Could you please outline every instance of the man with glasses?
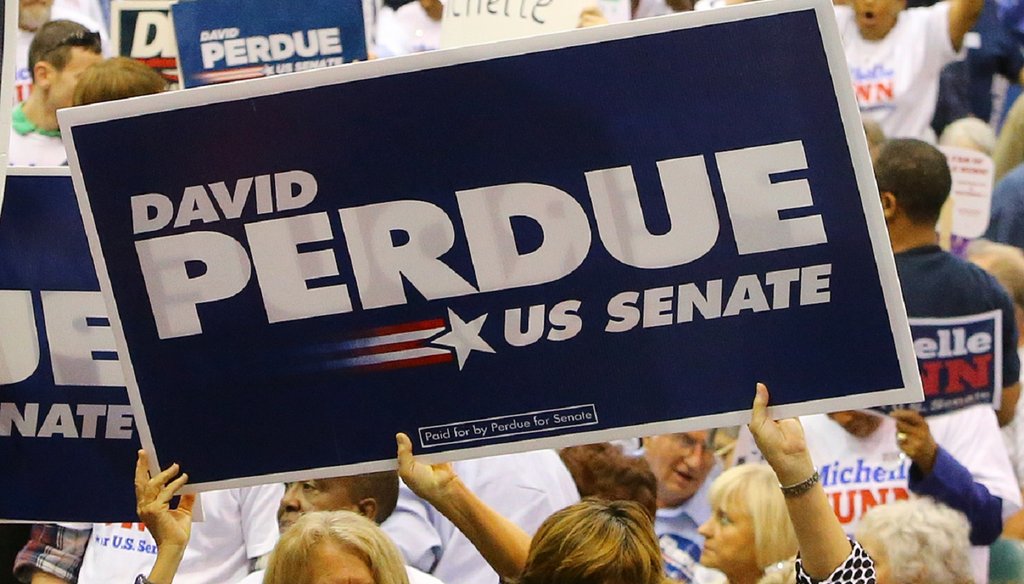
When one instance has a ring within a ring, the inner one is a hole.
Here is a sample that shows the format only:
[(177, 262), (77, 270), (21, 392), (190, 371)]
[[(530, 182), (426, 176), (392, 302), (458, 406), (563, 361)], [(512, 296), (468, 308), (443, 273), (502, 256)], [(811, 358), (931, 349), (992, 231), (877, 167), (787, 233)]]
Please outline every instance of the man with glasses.
[(29, 49), (29, 63), (33, 84), (29, 98), (13, 110), (9, 163), (13, 166), (57, 166), (66, 164), (67, 158), (60, 136), (56, 113), (58, 109), (71, 106), (79, 76), (92, 65), (102, 61), (100, 36), (77, 23), (66, 20), (49, 21), (38, 29)]
[(715, 455), (714, 445), (715, 432), (711, 430), (668, 434), (644, 438), (643, 452), (657, 480), (657, 509), (655, 526), (670, 575), (685, 582), (693, 581), (704, 538), (698, 533), (698, 527), (710, 518), (710, 504), (708, 500), (708, 489), (713, 479), (721, 470)]

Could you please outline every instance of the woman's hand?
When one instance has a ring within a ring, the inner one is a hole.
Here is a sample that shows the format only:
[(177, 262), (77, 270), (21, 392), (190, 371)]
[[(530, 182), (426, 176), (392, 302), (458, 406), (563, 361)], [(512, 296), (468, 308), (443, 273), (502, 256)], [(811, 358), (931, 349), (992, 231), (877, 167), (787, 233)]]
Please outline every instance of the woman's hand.
[(458, 478), (451, 463), (443, 463), (430, 465), (418, 462), (413, 455), (411, 441), (407, 435), (399, 432), (396, 436), (399, 471), (400, 477), (413, 492), (436, 507), (438, 502), (442, 502), (450, 494)]
[(135, 486), (138, 516), (144, 522), (157, 544), (158, 548), (176, 547), (183, 550), (189, 541), (192, 523), (192, 512), (196, 495), (181, 495), (177, 509), (170, 509), (170, 502), (180, 488), (188, 482), (188, 474), (178, 476), (179, 468), (178, 464), (174, 464), (154, 477), (150, 477), (148, 470), (148, 458), (144, 450), (139, 450), (135, 475)]
[(751, 421), (748, 426), (761, 452), (778, 477), (780, 483), (787, 486), (803, 482), (813, 474), (814, 468), (807, 448), (803, 430), (799, 420), (794, 418), (777, 421), (770, 419), (767, 410), (769, 395), (767, 387), (763, 383), (758, 383), (752, 409)]

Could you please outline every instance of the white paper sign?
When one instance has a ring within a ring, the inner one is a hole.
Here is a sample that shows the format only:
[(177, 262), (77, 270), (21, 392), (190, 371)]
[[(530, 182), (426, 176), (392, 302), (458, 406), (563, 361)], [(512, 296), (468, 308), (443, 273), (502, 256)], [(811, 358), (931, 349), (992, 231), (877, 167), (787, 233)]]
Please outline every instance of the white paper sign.
[(581, 13), (586, 6), (594, 4), (593, 0), (447, 0), (442, 21), (441, 48), (447, 48), (486, 43), (572, 29), (576, 27)]
[(994, 175), (994, 165), (992, 159), (984, 154), (970, 149), (951, 147), (940, 148), (946, 154), (952, 176), (952, 186), (950, 195), (952, 202), (952, 235), (968, 239), (980, 238), (985, 232), (989, 224)]

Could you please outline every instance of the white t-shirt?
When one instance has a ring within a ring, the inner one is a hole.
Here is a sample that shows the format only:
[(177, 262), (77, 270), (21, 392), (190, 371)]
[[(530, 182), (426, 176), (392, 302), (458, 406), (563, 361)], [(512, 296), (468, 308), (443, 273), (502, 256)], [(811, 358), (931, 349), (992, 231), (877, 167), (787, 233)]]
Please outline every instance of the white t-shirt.
[[(555, 451), (546, 450), (456, 462), (454, 466), (465, 485), (486, 503), (532, 535), (544, 520), (556, 511), (579, 501), (580, 497), (571, 476)], [(448, 520), (402, 484), (397, 509), (382, 526), (404, 555), (408, 564), (431, 574), (449, 584), (498, 584), (498, 577), (467, 538)]]
[(908, 137), (935, 143), (935, 135), (929, 124), (934, 114), (942, 67), (958, 58), (949, 36), (949, 2), (940, 2), (930, 7), (905, 9), (901, 12), (895, 25), (884, 39), (877, 41), (866, 41), (860, 34), (853, 9), (849, 6), (835, 6), (835, 12), (853, 83), (862, 116), (877, 121), (888, 138)]
[(378, 57), (390, 57), (434, 50), (440, 48), (441, 21), (432, 20), (418, 1), (412, 1), (395, 10), (383, 6), (378, 15), (376, 34), (376, 50)]
[[(204, 521), (195, 523), (180, 567), (174, 580), (175, 584), (230, 584), (238, 582), (249, 573), (250, 560), (269, 553), (276, 544), (278, 533), (276, 514), (284, 489), (282, 483), (255, 487), (206, 492), (201, 494)], [(78, 584), (98, 584), (131, 583), (140, 574), (148, 574), (156, 559), (156, 544), (142, 524), (94, 524), (78, 579)]]
[[(406, 571), (410, 584), (444, 584), (436, 578), (409, 566), (405, 566)], [(264, 578), (265, 570), (259, 570), (252, 573), (237, 584), (262, 584)]]
[[(821, 483), (845, 531), (852, 535), (862, 515), (874, 505), (909, 498), (908, 478), (911, 461), (902, 455), (895, 441), (896, 422), (886, 416), (877, 430), (865, 439), (855, 437), (825, 415), (801, 417), (811, 456), (821, 475)], [(988, 405), (980, 404), (951, 413), (927, 418), (934, 440), (971, 473), (975, 481), (985, 486), (994, 495), (1002, 499), (1004, 520), (1021, 507), (1020, 492), (1001, 438), (994, 410)], [(976, 581), (980, 584), (987, 582), (988, 547), (975, 547), (971, 552)]]
[(32, 82), (31, 72), (28, 67), (28, 55), (31, 42), (35, 34), (18, 28), (17, 35), (16, 55), (15, 68), (15, 78), (14, 97), (15, 103), (20, 103), (27, 99), (31, 90)]
[(13, 166), (63, 166), (67, 164), (67, 155), (61, 138), (57, 136), (47, 136), (33, 132), (23, 135), (18, 134), (12, 130), (9, 143), (9, 154), (8, 165)]
[[(1001, 429), (1005, 445), (1019, 483), (1024, 484), (1024, 398), (1017, 402), (1013, 421)], [(1018, 348), (1018, 354), (1024, 363), (1024, 348)], [(1024, 368), (1022, 366), (1020, 380), (1024, 383)]]

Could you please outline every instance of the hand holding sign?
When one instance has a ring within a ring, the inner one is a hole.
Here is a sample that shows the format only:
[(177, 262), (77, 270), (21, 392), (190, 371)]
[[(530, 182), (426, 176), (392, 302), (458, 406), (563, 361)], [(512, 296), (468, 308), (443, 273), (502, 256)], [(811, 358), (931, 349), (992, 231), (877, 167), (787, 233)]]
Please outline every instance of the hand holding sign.
[(410, 489), (429, 503), (454, 524), (459, 531), (467, 537), (496, 572), (504, 579), (516, 578), (524, 571), (532, 538), (517, 525), (490, 507), (465, 486), (455, 472), (452, 463), (428, 464), (417, 462), (412, 453), (412, 442), (405, 433), (397, 433), (399, 475)]
[(147, 471), (149, 465), (145, 451), (139, 450), (135, 476), (135, 486), (137, 501), (137, 510), (139, 517), (146, 525), (161, 548), (178, 546), (183, 549), (191, 536), (192, 510), (196, 498), (195, 494), (183, 495), (177, 508), (171, 510), (170, 502), (180, 488), (188, 482), (188, 475), (183, 473), (178, 477), (179, 465), (175, 463), (152, 478)]
[(897, 443), (900, 448), (921, 470), (926, 475), (931, 472), (934, 465), (938, 447), (931, 433), (927, 422), (919, 412), (912, 410), (894, 410), (890, 415), (897, 421)]
[(806, 443), (802, 427), (798, 419), (794, 418), (776, 421), (770, 418), (767, 411), (769, 396), (767, 387), (762, 383), (758, 383), (752, 411), (751, 421), (748, 427), (765, 459), (775, 471), (781, 484), (786, 485), (797, 484), (805, 480), (815, 472)]
[(398, 433), (396, 437), (398, 456), (399, 474), (404, 483), (416, 494), (429, 502), (445, 500), (458, 478), (451, 463), (427, 464), (416, 461), (412, 452), (412, 443), (409, 437), (403, 433)]

